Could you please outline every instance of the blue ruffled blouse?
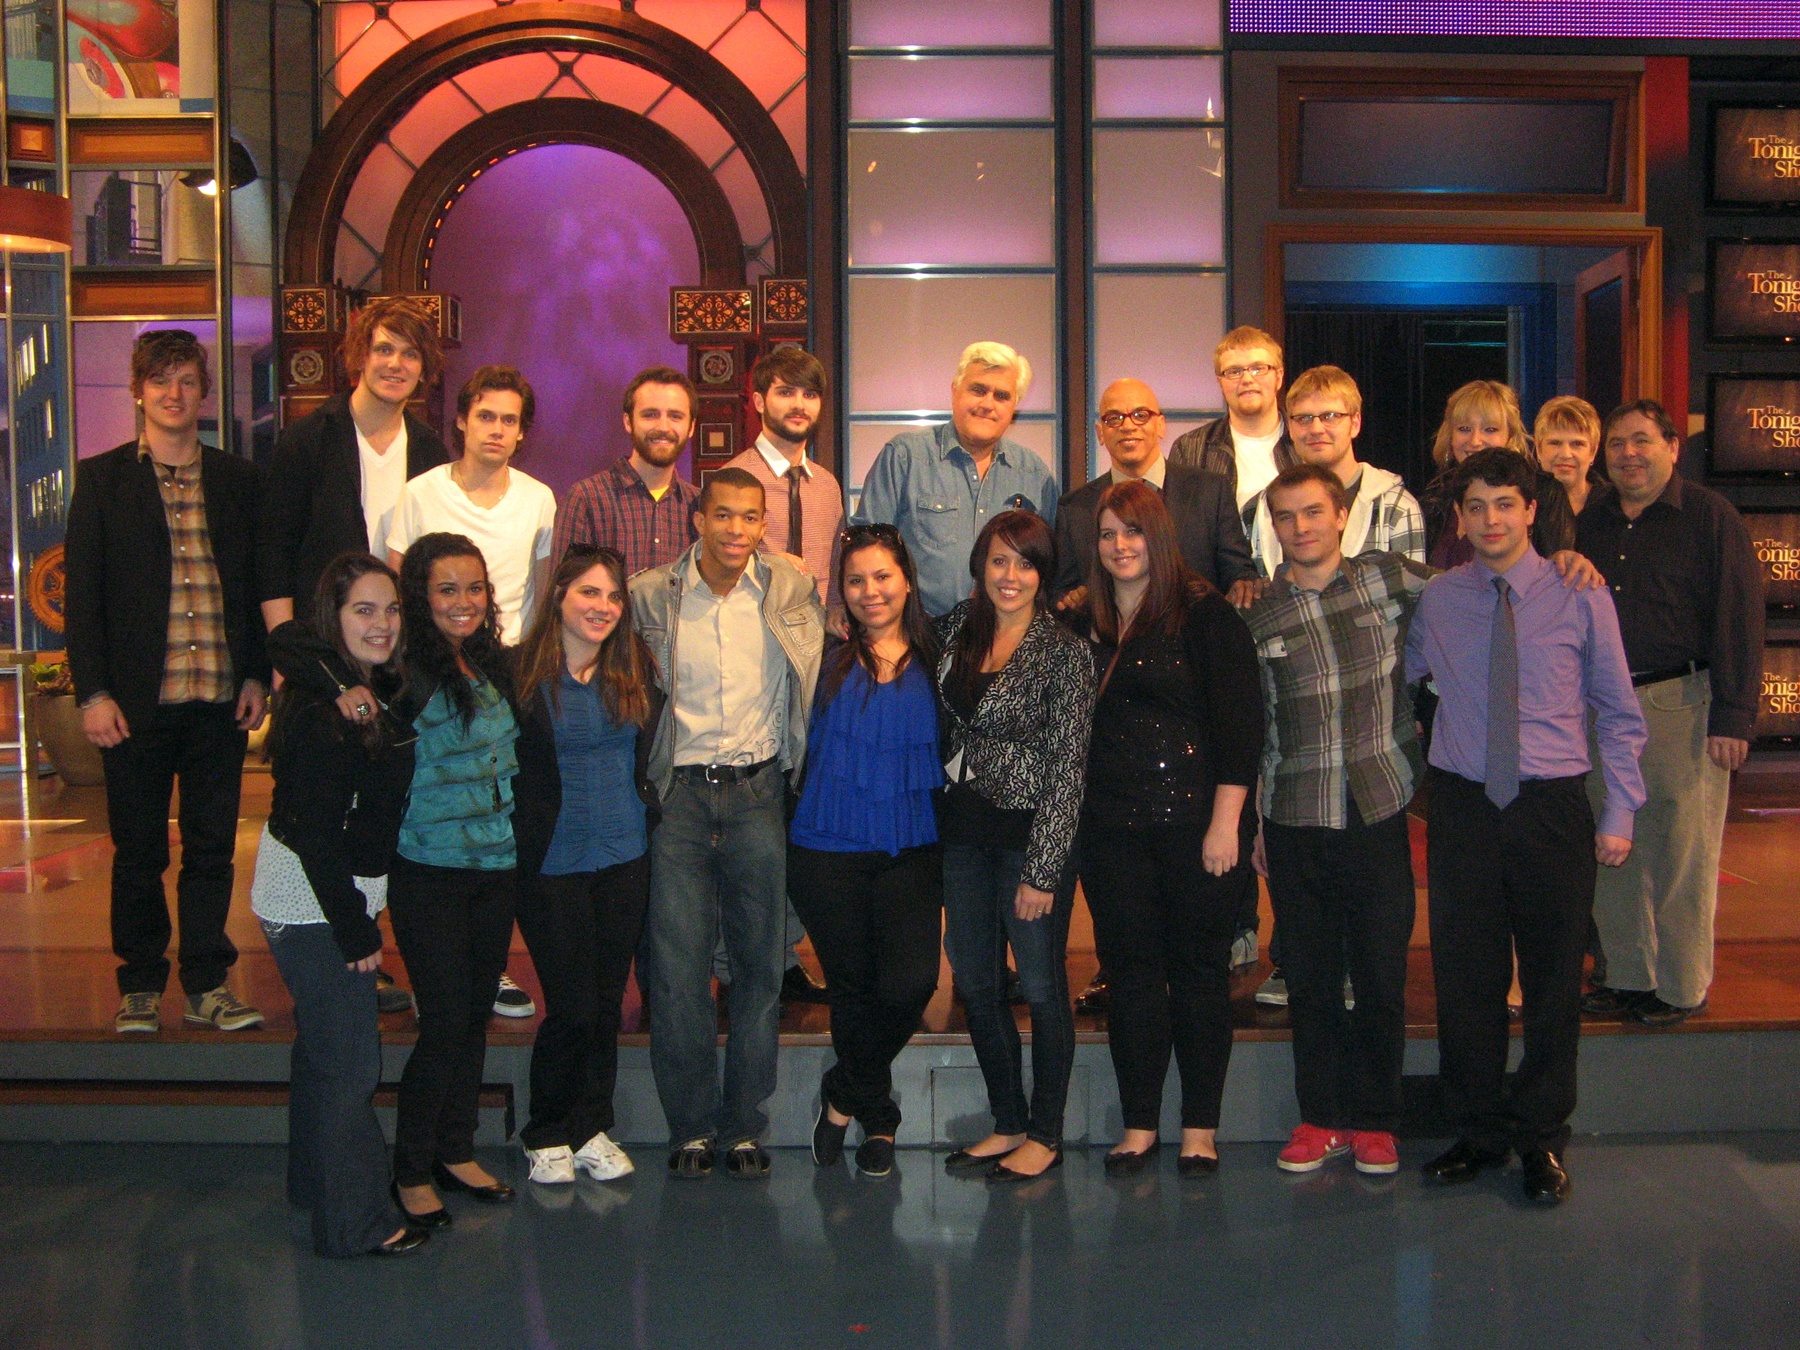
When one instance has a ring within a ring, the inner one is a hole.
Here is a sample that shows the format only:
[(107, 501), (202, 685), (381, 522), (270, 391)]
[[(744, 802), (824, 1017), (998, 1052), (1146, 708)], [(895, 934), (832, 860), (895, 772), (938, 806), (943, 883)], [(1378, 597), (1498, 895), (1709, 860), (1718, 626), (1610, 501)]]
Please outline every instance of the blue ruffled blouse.
[(854, 666), (835, 697), (815, 714), (809, 738), (805, 783), (789, 836), (794, 844), (819, 851), (900, 853), (903, 849), (936, 843), (938, 835), (932, 793), (944, 783), (938, 744), (938, 718), (931, 676), (917, 660), (910, 662), (900, 678), (886, 684), (874, 683), (860, 665)]

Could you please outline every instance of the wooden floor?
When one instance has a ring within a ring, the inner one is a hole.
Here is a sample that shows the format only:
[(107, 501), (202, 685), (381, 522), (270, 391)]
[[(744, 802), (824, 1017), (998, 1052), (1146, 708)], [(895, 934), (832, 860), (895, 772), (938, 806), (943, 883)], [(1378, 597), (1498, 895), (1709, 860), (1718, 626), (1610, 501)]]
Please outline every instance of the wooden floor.
[[(0, 1040), (111, 1040), (111, 1020), (118, 1003), (108, 925), (108, 880), (111, 857), (102, 789), (64, 787), (53, 777), (31, 784), (29, 810), (22, 810), (17, 773), (0, 782)], [(1739, 776), (1727, 828), (1717, 925), (1717, 973), (1707, 1012), (1685, 1024), (1684, 1031), (1800, 1030), (1800, 774), (1751, 773)], [(269, 777), (254, 766), (246, 770), (230, 933), (241, 954), (230, 981), (236, 992), (268, 1014), (267, 1026), (238, 1036), (279, 1042), (292, 1038), (291, 1006), (247, 900), (255, 851), (268, 805)], [(1410, 1035), (1435, 1036), (1425, 897), (1421, 888), (1409, 962), (1407, 1017)], [(1234, 1010), (1241, 1040), (1287, 1036), (1286, 1012), (1257, 1006), (1251, 996), (1268, 972), (1266, 960), (1234, 980)], [(925, 1039), (962, 1038), (966, 1026), (945, 964), (924, 1024)], [(1091, 927), (1079, 903), (1068, 948), (1070, 985), (1079, 991), (1096, 970)], [(784, 1041), (804, 1043), (827, 1039), (827, 1014), (822, 1007), (794, 1006), (783, 1015)], [(211, 1029), (180, 1030), (181, 1000), (173, 980), (164, 1004), (164, 1040), (216, 1039)], [(493, 1044), (529, 1043), (538, 1021), (494, 1019), (489, 1035)], [(529, 958), (516, 934), (509, 972), (536, 997), (539, 988)], [(639, 999), (634, 986), (627, 993), (624, 1028), (627, 1040), (642, 1039)], [(385, 1018), (385, 1034), (398, 1042), (412, 1039), (412, 1016)], [(1103, 1039), (1105, 1019), (1077, 1018), (1082, 1039)], [(1597, 1020), (1587, 1027), (1591, 1033), (1656, 1034)], [(1423, 824), (1413, 820), (1417, 876), (1423, 878)], [(404, 967), (390, 940), (385, 964), (404, 980)], [(1270, 929), (1265, 893), (1263, 934)]]

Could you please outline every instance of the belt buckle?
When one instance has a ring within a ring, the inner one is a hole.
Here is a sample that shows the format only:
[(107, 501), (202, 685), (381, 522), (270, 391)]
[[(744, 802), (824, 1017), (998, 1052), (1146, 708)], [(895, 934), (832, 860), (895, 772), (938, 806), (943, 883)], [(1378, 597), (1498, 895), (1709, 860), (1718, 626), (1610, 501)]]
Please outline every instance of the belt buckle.
[(731, 781), (729, 776), (731, 772), (730, 766), (709, 764), (702, 767), (703, 780), (712, 785), (720, 785)]

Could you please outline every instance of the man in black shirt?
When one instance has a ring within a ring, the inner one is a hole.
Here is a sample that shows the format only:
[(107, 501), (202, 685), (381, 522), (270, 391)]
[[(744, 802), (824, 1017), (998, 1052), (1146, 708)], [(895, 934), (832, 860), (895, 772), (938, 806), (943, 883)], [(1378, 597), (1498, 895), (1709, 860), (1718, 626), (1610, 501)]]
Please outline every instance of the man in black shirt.
[(1675, 472), (1680, 445), (1670, 416), (1654, 401), (1641, 400), (1613, 411), (1602, 432), (1607, 469), (1618, 493), (1593, 501), (1579, 517), (1577, 548), (1603, 572), (1611, 586), (1630, 669), (1650, 735), (1640, 762), (1649, 802), (1637, 815), (1637, 847), (1624, 867), (1602, 869), (1593, 909), (1607, 960), (1607, 984), (1592, 989), (1582, 1005), (1590, 1013), (1627, 1016), (1652, 1028), (1674, 1026), (1704, 1007), (1713, 972), (1713, 930), (1718, 868), (1731, 774), (1745, 762), (1758, 711), (1764, 619), (1763, 581), (1747, 529), (1729, 501)]

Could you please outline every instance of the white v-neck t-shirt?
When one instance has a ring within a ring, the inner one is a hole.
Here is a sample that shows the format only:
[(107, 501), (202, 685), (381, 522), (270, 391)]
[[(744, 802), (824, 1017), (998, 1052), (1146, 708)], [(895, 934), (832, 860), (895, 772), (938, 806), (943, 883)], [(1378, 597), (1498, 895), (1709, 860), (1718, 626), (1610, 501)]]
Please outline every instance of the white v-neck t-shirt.
[(371, 553), (380, 558), (384, 558), (395, 509), (407, 481), (408, 432), (403, 419), (398, 432), (385, 453), (377, 453), (359, 427), (355, 431), (359, 452), (361, 476), (361, 501)]
[(551, 556), (555, 510), (554, 494), (549, 487), (515, 468), (510, 468), (507, 491), (491, 508), (476, 505), (452, 477), (452, 464), (433, 468), (405, 483), (386, 546), (402, 553), (418, 538), (433, 531), (467, 535), (483, 553), (503, 641), (515, 645), (537, 602), (533, 584), (534, 564)]

